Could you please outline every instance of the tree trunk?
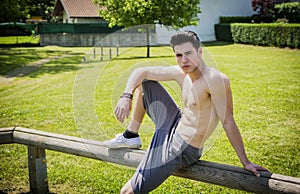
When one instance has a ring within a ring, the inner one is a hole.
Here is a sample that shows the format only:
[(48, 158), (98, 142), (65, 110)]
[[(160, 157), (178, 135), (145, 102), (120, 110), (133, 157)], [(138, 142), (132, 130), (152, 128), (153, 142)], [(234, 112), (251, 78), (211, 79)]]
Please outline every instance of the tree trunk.
[(146, 26), (146, 36), (147, 50), (147, 58), (150, 58), (150, 31), (148, 23)]

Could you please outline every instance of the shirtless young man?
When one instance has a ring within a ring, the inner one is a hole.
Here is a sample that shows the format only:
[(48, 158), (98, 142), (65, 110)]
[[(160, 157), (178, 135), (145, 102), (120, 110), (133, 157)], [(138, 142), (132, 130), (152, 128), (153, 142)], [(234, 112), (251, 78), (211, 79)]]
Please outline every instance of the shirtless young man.
[[(121, 135), (112, 140), (105, 142), (109, 145), (124, 144), (130, 143), (138, 145), (138, 141), (131, 142), (130, 137), (135, 140), (139, 139), (137, 132), (146, 111), (155, 124), (156, 129), (149, 148), (143, 160), (134, 175), (125, 185), (121, 191), (122, 194), (133, 193), (147, 193), (157, 187), (174, 172), (180, 168), (188, 166), (196, 162), (201, 157), (202, 149), (204, 143), (216, 127), (220, 120), (229, 140), (236, 152), (245, 169), (252, 172), (257, 176), (260, 176), (258, 170), (267, 171), (262, 167), (250, 162), (247, 157), (239, 130), (234, 120), (233, 111), (232, 95), (228, 78), (224, 74), (213, 68), (206, 66), (202, 58), (202, 50), (199, 39), (195, 33), (190, 31), (185, 31), (173, 35), (170, 42), (176, 56), (178, 66), (144, 67), (134, 70), (128, 79), (126, 87), (115, 109), (115, 114), (117, 119), (122, 122), (129, 116), (132, 104), (132, 97), (135, 91), (134, 108), (131, 121), (128, 128), (123, 135)], [(160, 85), (158, 81), (168, 81), (175, 80), (180, 86), (182, 90), (182, 96), (185, 107), (182, 112), (174, 102), (164, 88)]]

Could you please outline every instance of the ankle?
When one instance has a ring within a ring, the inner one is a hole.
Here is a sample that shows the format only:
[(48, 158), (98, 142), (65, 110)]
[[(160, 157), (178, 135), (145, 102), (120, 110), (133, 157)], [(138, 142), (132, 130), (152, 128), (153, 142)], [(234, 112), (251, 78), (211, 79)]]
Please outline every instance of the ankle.
[(134, 138), (139, 137), (138, 133), (131, 131), (127, 129), (126, 129), (124, 133), (123, 134), (124, 137), (130, 139), (130, 138)]

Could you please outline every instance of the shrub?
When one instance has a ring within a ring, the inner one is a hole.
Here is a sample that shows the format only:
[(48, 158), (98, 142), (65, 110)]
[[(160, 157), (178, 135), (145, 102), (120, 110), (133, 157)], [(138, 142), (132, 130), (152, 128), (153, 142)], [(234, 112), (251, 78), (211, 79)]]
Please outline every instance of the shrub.
[(270, 46), (285, 47), (296, 48), (300, 48), (300, 24), (281, 24), (277, 23), (273, 24), (241, 24), (235, 23), (230, 25), (233, 41), (236, 43), (240, 43), (258, 45)]
[(252, 1), (253, 9), (258, 12), (258, 13), (251, 16), (221, 16), (220, 19), (220, 23), (270, 23), (274, 22), (285, 23), (300, 23), (300, 2), (293, 2), (278, 4), (274, 6), (270, 6), (275, 2), (271, 1), (264, 0), (260, 1)]
[(284, 3), (276, 5), (275, 8), (274, 18), (275, 20), (282, 19), (287, 19), (289, 23), (300, 23), (300, 3), (298, 2), (292, 2), (288, 3)]
[(220, 23), (252, 23), (252, 17), (250, 16), (222, 16), (218, 19), (220, 19)]
[(233, 42), (231, 30), (230, 23), (220, 23), (222, 24), (217, 24), (214, 26), (215, 30), (215, 33), (216, 39), (220, 41)]

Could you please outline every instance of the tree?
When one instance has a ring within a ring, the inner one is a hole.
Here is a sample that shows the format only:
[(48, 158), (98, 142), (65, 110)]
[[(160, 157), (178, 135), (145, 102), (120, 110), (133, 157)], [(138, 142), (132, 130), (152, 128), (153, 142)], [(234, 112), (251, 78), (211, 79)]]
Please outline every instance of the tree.
[(1, 0), (0, 5), (3, 9), (0, 13), (0, 22), (19, 22), (26, 18), (29, 12), (28, 6), (26, 6), (26, 2), (21, 0)]
[(54, 20), (52, 13), (54, 9), (55, 1), (57, 0), (27, 0), (29, 4), (30, 8), (30, 15), (35, 16), (42, 16), (42, 18), (47, 20), (49, 22), (53, 20)]
[(41, 16), (49, 21), (51, 16), (54, 5), (55, 0), (0, 0), (0, 5), (3, 9), (0, 13), (0, 22), (19, 22), (24, 21), (29, 18), (33, 15)]
[(272, 13), (274, 9), (275, 4), (275, 0), (253, 0), (251, 1), (252, 5), (252, 9), (257, 12), (259, 16), (264, 17), (271, 17), (272, 15)]
[[(199, 5), (200, 4), (200, 0), (136, 0), (94, 0), (95, 3), (99, 4), (100, 8), (100, 15), (108, 22), (110, 27), (116, 26), (120, 26), (127, 27), (138, 25), (145, 25), (147, 34), (147, 41), (149, 41), (149, 29), (147, 24), (154, 24), (156, 23), (168, 26), (171, 26), (175, 28), (179, 28), (190, 25), (197, 25), (199, 20), (198, 14), (201, 13)], [(149, 42), (147, 42), (148, 46), (147, 53), (148, 58), (150, 54)]]

